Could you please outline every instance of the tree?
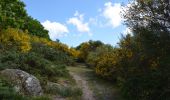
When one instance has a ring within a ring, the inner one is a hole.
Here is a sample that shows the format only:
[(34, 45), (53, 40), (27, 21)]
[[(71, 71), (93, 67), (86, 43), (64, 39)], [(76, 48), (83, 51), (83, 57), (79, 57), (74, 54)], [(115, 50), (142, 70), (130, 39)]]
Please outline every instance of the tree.
[[(170, 4), (169, 0), (134, 0), (126, 9), (124, 16), (126, 25), (132, 29), (134, 33), (132, 37), (128, 39), (128, 37), (122, 39), (119, 46), (120, 46), (120, 55), (121, 59), (119, 68), (120, 72), (122, 72), (120, 76), (121, 78), (122, 90), (126, 98), (130, 100), (166, 100), (170, 99), (169, 93), (170, 87), (170, 81), (169, 76), (170, 78), (169, 70), (170, 72), (170, 66), (168, 62), (170, 62), (170, 54), (169, 52), (170, 48), (169, 44), (170, 44)], [(126, 55), (128, 52), (132, 52), (132, 56), (130, 58), (122, 55)]]
[(23, 28), (25, 18), (27, 15), (25, 8), (24, 10), (25, 4), (19, 0), (0, 0), (0, 27), (1, 29), (9, 27), (16, 28)]
[(44, 38), (49, 39), (50, 39), (48, 33), (48, 31), (44, 29), (44, 28), (38, 20), (31, 18), (33, 17), (28, 16), (25, 18), (25, 22), (24, 25), (23, 30), (28, 30), (29, 34)]
[(170, 1), (168, 0), (132, 0), (132, 3), (130, 3), (130, 6), (127, 6), (124, 14), (123, 14), (125, 19), (126, 19), (125, 23), (134, 30), (137, 28), (144, 27), (150, 30), (158, 31), (165, 32), (170, 32)]
[(44, 29), (44, 28), (38, 20), (31, 18), (33, 17), (28, 16), (28, 15), (24, 7), (25, 7), (25, 5), (22, 1), (18, 0), (0, 0), (0, 29), (7, 29), (8, 27), (12, 28), (16, 28), (24, 31), (27, 30), (29, 34), (41, 37), (48, 39), (49, 39), (48, 31)]
[(104, 44), (100, 41), (94, 41), (90, 40), (87, 42), (85, 42), (76, 47), (76, 49), (80, 51), (79, 57), (79, 61), (81, 62), (85, 62), (89, 53), (96, 50), (96, 48)]

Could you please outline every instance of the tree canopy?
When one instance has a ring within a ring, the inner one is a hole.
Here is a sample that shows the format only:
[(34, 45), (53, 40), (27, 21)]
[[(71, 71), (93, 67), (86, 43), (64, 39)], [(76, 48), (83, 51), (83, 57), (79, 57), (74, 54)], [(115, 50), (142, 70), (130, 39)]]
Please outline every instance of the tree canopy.
[(31, 18), (33, 17), (28, 16), (28, 15), (24, 7), (25, 7), (25, 5), (22, 1), (18, 0), (0, 0), (0, 29), (5, 29), (9, 27), (12, 28), (17, 28), (24, 31), (27, 30), (29, 34), (45, 38), (49, 39), (48, 31), (44, 29), (44, 28), (38, 20)]

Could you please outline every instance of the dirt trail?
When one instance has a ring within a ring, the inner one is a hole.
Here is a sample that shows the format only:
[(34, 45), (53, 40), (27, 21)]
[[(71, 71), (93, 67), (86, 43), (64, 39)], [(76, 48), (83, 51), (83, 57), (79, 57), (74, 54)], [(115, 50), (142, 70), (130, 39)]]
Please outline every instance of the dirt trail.
[(73, 73), (70, 73), (76, 81), (77, 85), (81, 88), (82, 88), (83, 93), (82, 98), (82, 100), (95, 100), (94, 95), (93, 97), (93, 92), (90, 90), (86, 80), (82, 77)]

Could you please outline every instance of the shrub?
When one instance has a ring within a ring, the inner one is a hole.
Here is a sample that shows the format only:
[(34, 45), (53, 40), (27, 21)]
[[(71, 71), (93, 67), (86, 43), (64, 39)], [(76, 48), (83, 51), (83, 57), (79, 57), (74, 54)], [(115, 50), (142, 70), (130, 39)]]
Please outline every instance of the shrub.
[(33, 47), (31, 51), (32, 52), (34, 52), (38, 54), (43, 57), (43, 58), (48, 60), (56, 64), (65, 64), (69, 65), (69, 64), (73, 63), (72, 57), (67, 54), (67, 52), (62, 51), (56, 48), (48, 46), (44, 44), (40, 43), (32, 43), (32, 47)]
[(97, 48), (98, 47), (102, 46), (104, 44), (100, 41), (94, 41), (90, 40), (87, 42), (81, 43), (80, 45), (75, 48), (78, 50), (79, 50), (78, 57), (78, 62), (85, 62), (86, 61), (88, 56), (90, 52), (94, 52)]
[(117, 77), (117, 65), (116, 58), (114, 54), (115, 53), (109, 52), (111, 53), (107, 52), (103, 55), (102, 56), (102, 57), (97, 64), (96, 69), (95, 67), (96, 73), (97, 74), (107, 79), (112, 81), (116, 81)]
[(96, 67), (98, 62), (102, 59), (103, 55), (109, 52), (112, 52), (113, 51), (113, 47), (109, 45), (103, 44), (103, 45), (96, 48), (96, 50), (89, 52), (88, 56), (87, 57), (86, 62), (89, 67), (94, 68)]
[(54, 84), (51, 83), (50, 85), (46, 86), (46, 87), (45, 91), (48, 93), (56, 95), (57, 94), (63, 97), (70, 97), (81, 96), (82, 94), (82, 90), (81, 89), (77, 87), (65, 86), (58, 84), (52, 83)]
[(4, 45), (11, 48), (12, 45), (14, 45), (18, 47), (18, 49), (22, 51), (23, 52), (27, 52), (31, 49), (30, 40), (30, 36), (26, 33), (22, 32), (21, 30), (12, 28), (9, 28), (5, 30), (1, 30), (0, 33), (1, 33), (0, 36), (0, 42), (4, 44), (6, 44)]
[(6, 68), (18, 68), (27, 72), (36, 76), (46, 77), (46, 78), (50, 80), (54, 79), (53, 77), (67, 76), (68, 75), (68, 71), (66, 70), (65, 65), (60, 65), (56, 63), (55, 64), (52, 62), (44, 58), (40, 55), (37, 53), (32, 52), (26, 53), (22, 53), (15, 51), (4, 51), (6, 52), (1, 52), (0, 55), (1, 55), (0, 58), (0, 69), (2, 70)]

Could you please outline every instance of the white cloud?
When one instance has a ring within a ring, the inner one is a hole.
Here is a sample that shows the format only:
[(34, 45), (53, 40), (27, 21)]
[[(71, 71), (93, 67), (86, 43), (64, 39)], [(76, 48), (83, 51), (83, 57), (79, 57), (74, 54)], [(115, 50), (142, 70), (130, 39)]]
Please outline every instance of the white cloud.
[(85, 32), (89, 33), (90, 32), (89, 23), (88, 22), (84, 22), (84, 15), (83, 14), (79, 14), (79, 13), (77, 10), (76, 13), (75, 12), (74, 17), (70, 18), (69, 19), (67, 22), (68, 24), (72, 24), (72, 25), (76, 26), (77, 30), (80, 32)]
[(121, 14), (122, 8), (120, 3), (116, 3), (112, 4), (111, 2), (108, 2), (103, 5), (105, 6), (102, 12), (102, 15), (108, 20), (108, 24), (112, 26), (113, 28), (117, 27), (121, 25), (121, 21), (124, 19), (121, 18)]
[(67, 36), (67, 34), (69, 31), (66, 26), (60, 23), (56, 22), (52, 22), (48, 20), (46, 20), (46, 21), (41, 24), (45, 27), (45, 30), (46, 28), (49, 32), (49, 35), (51, 39), (55, 41), (58, 37), (59, 37)]

